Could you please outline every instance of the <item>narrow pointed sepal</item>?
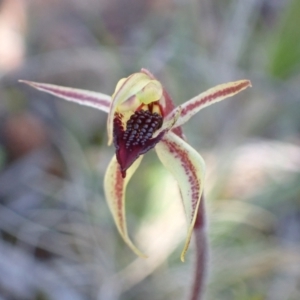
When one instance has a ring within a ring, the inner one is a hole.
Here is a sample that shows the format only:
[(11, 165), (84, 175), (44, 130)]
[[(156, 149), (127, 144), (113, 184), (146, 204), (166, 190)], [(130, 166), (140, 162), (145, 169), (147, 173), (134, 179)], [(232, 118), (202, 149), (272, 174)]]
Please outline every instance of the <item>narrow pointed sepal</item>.
[(86, 106), (92, 107), (104, 111), (108, 114), (111, 101), (111, 97), (105, 94), (100, 93), (86, 90), (72, 88), (55, 85), (51, 84), (41, 83), (23, 80), (18, 81), (29, 85), (39, 90), (58, 97), (68, 101), (77, 103)]
[[(240, 81), (231, 82), (223, 84), (218, 85), (202, 93), (181, 105), (182, 110), (180, 115), (174, 127), (180, 126), (187, 122), (190, 118), (202, 109), (210, 105), (235, 95), (240, 92), (249, 87), (251, 87), (251, 82), (248, 80), (238, 80)], [(169, 118), (177, 112), (173, 111), (169, 117)]]
[(126, 222), (125, 207), (125, 196), (126, 188), (127, 184), (131, 177), (138, 167), (142, 159), (142, 155), (136, 160), (128, 171), (126, 178), (123, 178), (120, 169), (120, 167), (116, 159), (116, 156), (114, 156), (109, 165), (106, 172), (104, 180), (104, 188), (107, 202), (114, 219), (115, 223), (120, 234), (125, 242), (132, 250), (136, 254), (141, 257), (146, 258), (147, 256), (140, 251), (133, 243), (130, 239), (128, 235)]
[(198, 210), (203, 189), (205, 170), (205, 163), (199, 153), (174, 133), (168, 132), (156, 146), (155, 149), (159, 158), (163, 164), (173, 175), (177, 181), (179, 186), (187, 218), (189, 224), (185, 244), (181, 256), (181, 260), (184, 261), (184, 258), (189, 245)]

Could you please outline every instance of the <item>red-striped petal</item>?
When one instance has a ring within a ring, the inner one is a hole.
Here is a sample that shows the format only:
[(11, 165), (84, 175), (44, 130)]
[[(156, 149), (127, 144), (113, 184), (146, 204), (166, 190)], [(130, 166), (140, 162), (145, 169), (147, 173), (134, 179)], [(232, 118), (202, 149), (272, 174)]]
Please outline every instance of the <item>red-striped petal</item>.
[[(210, 105), (225, 99), (234, 95), (251, 86), (251, 82), (248, 80), (241, 80), (239, 81), (231, 82), (219, 85), (208, 90), (202, 93), (181, 105), (182, 110), (179, 118), (174, 127), (175, 128), (182, 125), (187, 122), (190, 118), (202, 109)], [(176, 113), (173, 111), (169, 114), (173, 115)]]
[(114, 156), (109, 165), (106, 172), (104, 180), (104, 188), (107, 202), (114, 219), (115, 223), (120, 234), (125, 242), (138, 256), (142, 257), (146, 257), (133, 243), (130, 239), (128, 235), (126, 222), (125, 207), (125, 197), (126, 187), (129, 180), (135, 171), (138, 167), (142, 159), (142, 156), (139, 157), (128, 170), (126, 178), (123, 178), (120, 169), (120, 167), (116, 159), (116, 156)]
[(177, 181), (180, 189), (185, 210), (189, 225), (186, 240), (181, 256), (181, 260), (184, 261), (184, 257), (189, 245), (198, 210), (203, 189), (205, 169), (205, 164), (200, 154), (182, 139), (172, 132), (168, 132), (156, 146), (155, 149), (159, 158), (163, 164), (173, 175)]
[(39, 90), (53, 95), (68, 101), (74, 102), (83, 105), (95, 108), (103, 111), (108, 113), (111, 101), (111, 97), (105, 94), (100, 93), (86, 90), (72, 88), (55, 85), (51, 84), (41, 83), (23, 80), (20, 81), (33, 87)]

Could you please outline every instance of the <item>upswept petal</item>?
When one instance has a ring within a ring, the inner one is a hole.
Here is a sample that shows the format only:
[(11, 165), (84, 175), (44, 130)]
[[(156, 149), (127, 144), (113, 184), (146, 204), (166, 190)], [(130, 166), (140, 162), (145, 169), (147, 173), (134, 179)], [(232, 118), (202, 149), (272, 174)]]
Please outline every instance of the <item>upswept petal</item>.
[(181, 260), (184, 261), (185, 254), (189, 245), (198, 210), (203, 189), (205, 170), (205, 165), (204, 161), (198, 152), (189, 145), (182, 139), (172, 132), (168, 132), (159, 143), (155, 147), (158, 156), (163, 164), (173, 175), (177, 181), (179, 186), (187, 218), (189, 223), (187, 235), (184, 247), (181, 256)]
[[(109, 146), (113, 140), (113, 123), (114, 115), (118, 106), (119, 106), (125, 102), (128, 101), (141, 91), (145, 86), (154, 81), (154, 80), (150, 78), (147, 74), (141, 72), (135, 73), (128, 77), (129, 78), (124, 78), (120, 80), (116, 87), (116, 89), (113, 95), (107, 121), (108, 143)], [(126, 108), (130, 111), (129, 107)]]
[(83, 105), (95, 108), (103, 111), (108, 113), (111, 101), (111, 97), (108, 95), (96, 92), (85, 90), (66, 87), (51, 84), (41, 83), (23, 80), (18, 81), (29, 85), (39, 90), (53, 95), (63, 99)]
[[(248, 80), (238, 80), (240, 81), (231, 82), (219, 85), (208, 90), (202, 93), (181, 105), (182, 109), (181, 114), (178, 120), (174, 126), (174, 128), (182, 125), (187, 122), (190, 118), (202, 109), (210, 105), (225, 99), (234, 95), (251, 86), (251, 82)], [(169, 114), (173, 115), (176, 113), (173, 111)]]
[(153, 137), (159, 136), (158, 135), (162, 132), (166, 132), (168, 131), (175, 126), (175, 124), (177, 121), (181, 113), (182, 109), (180, 106), (179, 106), (174, 109), (173, 114), (170, 114), (164, 119), (162, 127), (157, 130), (153, 135)]
[(142, 159), (142, 155), (136, 160), (128, 171), (126, 178), (122, 178), (122, 175), (120, 171), (120, 167), (116, 160), (116, 156), (114, 156), (111, 161), (107, 169), (104, 180), (104, 188), (107, 202), (114, 219), (115, 223), (120, 234), (127, 245), (132, 249), (134, 253), (141, 257), (146, 257), (133, 243), (130, 239), (128, 235), (126, 222), (125, 207), (125, 197), (126, 187), (129, 180), (138, 167)]

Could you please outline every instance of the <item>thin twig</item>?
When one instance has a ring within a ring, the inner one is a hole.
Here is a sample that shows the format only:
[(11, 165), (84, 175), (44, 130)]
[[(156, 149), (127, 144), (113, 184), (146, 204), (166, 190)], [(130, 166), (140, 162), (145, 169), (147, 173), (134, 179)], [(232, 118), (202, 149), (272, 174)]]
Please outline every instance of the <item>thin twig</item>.
[(196, 261), (195, 265), (196, 265), (195, 271), (194, 282), (192, 288), (191, 300), (199, 300), (203, 299), (204, 291), (204, 284), (206, 276), (206, 265), (208, 253), (207, 241), (205, 227), (206, 220), (205, 219), (205, 208), (204, 197), (202, 194), (200, 205), (197, 216), (196, 222), (194, 228), (194, 235), (196, 243)]

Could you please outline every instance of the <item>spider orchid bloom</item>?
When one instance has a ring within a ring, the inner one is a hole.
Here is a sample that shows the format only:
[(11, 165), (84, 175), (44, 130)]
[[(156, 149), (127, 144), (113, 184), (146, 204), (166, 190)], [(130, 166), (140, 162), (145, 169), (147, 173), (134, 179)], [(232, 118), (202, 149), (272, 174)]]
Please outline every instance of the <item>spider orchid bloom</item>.
[(141, 162), (143, 154), (154, 148), (163, 165), (172, 173), (178, 183), (188, 223), (187, 237), (181, 255), (182, 262), (189, 245), (199, 206), (204, 182), (205, 164), (199, 153), (188, 144), (185, 140), (180, 126), (186, 122), (195, 114), (203, 108), (238, 93), (251, 85), (250, 80), (242, 80), (219, 85), (210, 89), (175, 108), (171, 99), (161, 84), (149, 71), (142, 69), (141, 71), (119, 81), (112, 97), (99, 93), (47, 84), (26, 81), (22, 81), (41, 91), (46, 92), (66, 100), (93, 107), (108, 113), (107, 128), (109, 146), (113, 142), (116, 150), (116, 154), (111, 161), (105, 174), (104, 185), (107, 202), (119, 232), (126, 243), (136, 254), (142, 257), (146, 257), (133, 243), (128, 236), (125, 212), (125, 194), (127, 183)]

